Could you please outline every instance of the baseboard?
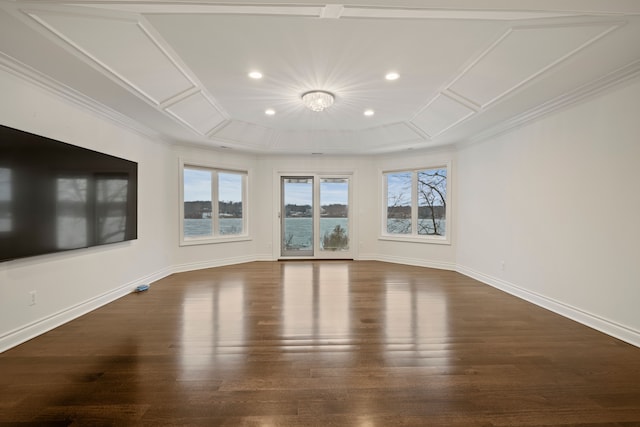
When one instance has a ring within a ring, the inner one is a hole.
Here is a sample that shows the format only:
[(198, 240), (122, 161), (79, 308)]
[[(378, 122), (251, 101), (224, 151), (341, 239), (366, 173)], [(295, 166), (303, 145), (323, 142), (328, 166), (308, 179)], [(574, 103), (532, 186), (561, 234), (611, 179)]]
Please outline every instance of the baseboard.
[(0, 336), (0, 353), (25, 342), (105, 305), (131, 293), (138, 285), (151, 283), (167, 276), (172, 273), (171, 269), (164, 269), (125, 284), (117, 288), (40, 319), (6, 333)]
[(180, 264), (172, 266), (172, 273), (176, 273), (199, 270), (203, 269), (219, 267), (238, 264), (256, 261), (260, 260), (253, 256), (240, 256), (238, 257), (234, 257), (196, 262)]
[(418, 259), (401, 257), (397, 257), (384, 255), (384, 256), (376, 254), (360, 254), (357, 259), (359, 260), (387, 262), (391, 263), (438, 269), (456, 271), (456, 264), (451, 262), (447, 262), (430, 260)]
[(456, 271), (481, 282), (556, 313), (570, 319), (589, 327), (638, 347), (640, 347), (640, 331), (634, 329), (570, 305), (531, 291), (525, 289), (514, 284), (492, 276), (487, 275), (464, 266), (456, 265)]

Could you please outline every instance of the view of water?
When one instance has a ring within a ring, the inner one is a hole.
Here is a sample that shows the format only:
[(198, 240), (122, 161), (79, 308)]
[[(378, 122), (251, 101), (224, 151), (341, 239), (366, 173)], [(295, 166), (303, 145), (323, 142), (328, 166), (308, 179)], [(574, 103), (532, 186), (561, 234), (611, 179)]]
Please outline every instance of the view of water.
[[(285, 230), (284, 234), (287, 245), (290, 249), (310, 249), (312, 246), (312, 218), (306, 217), (300, 218), (285, 218)], [(327, 233), (331, 233), (338, 224), (345, 230), (348, 237), (348, 218), (320, 218), (320, 242), (322, 247), (322, 237)]]
[[(395, 218), (387, 220), (387, 232), (391, 234), (410, 234), (411, 230), (411, 219), (399, 219)], [(418, 234), (422, 235), (433, 234), (433, 224), (431, 219), (419, 219), (418, 226)], [(436, 219), (436, 224), (441, 235), (446, 234), (446, 220), (442, 219)]]
[[(302, 249), (311, 247), (312, 223), (312, 218), (304, 217), (300, 218), (286, 218), (285, 223), (285, 238), (291, 248), (297, 248)], [(211, 236), (211, 219), (184, 219), (184, 233), (186, 237)], [(348, 218), (320, 218), (320, 242), (326, 233), (331, 233), (337, 224), (348, 232)], [(224, 218), (219, 220), (220, 226), (220, 235), (238, 234), (242, 229), (242, 219), (238, 218)], [(409, 220), (389, 219), (389, 231), (405, 229), (409, 224)], [(445, 220), (438, 220), (439, 226), (443, 231), (445, 228)]]
[[(312, 218), (303, 217), (301, 218), (287, 218), (285, 221), (285, 236), (290, 237), (289, 245), (293, 248), (307, 248), (311, 246), (312, 224)], [(184, 237), (200, 237), (212, 235), (212, 221), (209, 219), (184, 219)], [(334, 230), (335, 226), (339, 225), (348, 232), (348, 218), (320, 218), (320, 237)], [(219, 220), (220, 226), (220, 235), (238, 234), (242, 229), (242, 219), (238, 218), (224, 218)]]
[[(195, 237), (212, 236), (212, 223), (211, 219), (184, 219), (184, 237)], [(238, 234), (242, 231), (242, 218), (223, 218), (219, 220), (220, 228), (219, 232), (223, 235)]]

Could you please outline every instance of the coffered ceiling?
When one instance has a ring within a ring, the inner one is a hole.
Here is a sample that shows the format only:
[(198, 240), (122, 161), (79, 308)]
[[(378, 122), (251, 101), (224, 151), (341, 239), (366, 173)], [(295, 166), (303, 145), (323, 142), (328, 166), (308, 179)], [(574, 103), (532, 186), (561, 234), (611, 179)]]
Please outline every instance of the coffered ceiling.
[[(366, 0), (356, 3), (326, 4), (306, 0), (270, 2), (168, 1), (0, 1), (0, 67), (30, 79), (129, 127), (166, 141), (263, 153), (383, 153), (434, 147), (479, 140), (640, 74), (640, 2), (629, 0), (447, 0)], [(301, 102), (301, 94), (314, 89), (332, 92), (336, 103), (322, 112), (309, 111)], [(400, 74), (397, 80), (384, 79), (391, 70)], [(262, 79), (249, 78), (250, 71), (262, 72)], [(374, 110), (374, 115), (364, 116), (364, 110)]]

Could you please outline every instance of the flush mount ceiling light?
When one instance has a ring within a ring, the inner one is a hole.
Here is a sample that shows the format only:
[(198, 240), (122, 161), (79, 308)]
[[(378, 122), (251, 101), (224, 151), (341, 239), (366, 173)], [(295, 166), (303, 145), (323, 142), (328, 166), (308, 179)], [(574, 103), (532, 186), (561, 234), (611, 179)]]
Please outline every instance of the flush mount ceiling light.
[(366, 109), (368, 110), (365, 110), (363, 114), (366, 116), (373, 116), (375, 113), (375, 111), (371, 109)]
[(318, 112), (322, 111), (331, 106), (334, 102), (335, 98), (333, 94), (329, 92), (319, 90), (315, 90), (304, 93), (301, 97), (304, 104), (307, 108), (313, 111)]
[(274, 113), (276, 113), (274, 109), (270, 108), (269, 108), (265, 110), (265, 114), (269, 116), (272, 116), (276, 114)]
[(253, 71), (249, 73), (248, 76), (253, 79), (261, 79), (263, 76), (261, 72), (257, 71)]
[(399, 74), (396, 72), (390, 72), (385, 75), (385, 79), (391, 81), (396, 80), (399, 78)]

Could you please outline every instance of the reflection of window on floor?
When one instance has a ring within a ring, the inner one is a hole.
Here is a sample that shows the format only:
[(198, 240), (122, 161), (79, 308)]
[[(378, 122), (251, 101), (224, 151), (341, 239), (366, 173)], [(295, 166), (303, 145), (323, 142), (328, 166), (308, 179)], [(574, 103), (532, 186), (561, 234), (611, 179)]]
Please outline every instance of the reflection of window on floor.
[(13, 227), (12, 216), (12, 171), (8, 168), (0, 168), (0, 233), (12, 231)]
[(215, 314), (216, 318), (214, 319), (216, 343), (223, 343), (228, 346), (232, 343), (244, 342), (245, 337), (244, 296), (243, 281), (239, 280), (228, 280), (218, 288), (214, 298)]
[(284, 337), (307, 336), (313, 335), (313, 289), (314, 277), (313, 266), (308, 264), (284, 264), (283, 297), (283, 329), (282, 333)]
[[(412, 280), (403, 281), (395, 277), (385, 283), (385, 294), (386, 304), (384, 312), (385, 318), (385, 330), (387, 337), (393, 337), (397, 344), (405, 346), (404, 349), (421, 353), (430, 358), (436, 363), (438, 358), (446, 358), (450, 356), (449, 346), (441, 341), (449, 335), (448, 324), (449, 320), (446, 296), (436, 288), (430, 287), (423, 283), (417, 283)], [(433, 343), (433, 345), (425, 345), (425, 343)]]
[(319, 278), (318, 282), (319, 292), (319, 305), (318, 309), (319, 313), (318, 317), (320, 326), (319, 331), (322, 338), (328, 336), (337, 338), (348, 336), (350, 329), (349, 292), (349, 286), (345, 285), (349, 282), (349, 266), (345, 264), (327, 264), (319, 268)]
[(344, 264), (328, 264), (317, 265), (292, 263), (284, 265), (283, 296), (283, 336), (288, 337), (305, 336), (311, 340), (338, 339), (349, 336), (351, 324), (349, 302), (348, 266)]
[[(245, 341), (244, 289), (242, 281), (225, 281), (214, 286), (198, 288), (190, 293), (184, 300), (181, 318), (182, 329), (179, 349), (183, 367), (181, 374), (184, 379), (197, 380), (203, 369), (210, 370), (219, 369), (215, 360), (224, 359), (225, 363), (235, 358), (244, 361), (243, 346), (237, 344)], [(225, 374), (230, 374), (233, 364), (224, 363)]]

